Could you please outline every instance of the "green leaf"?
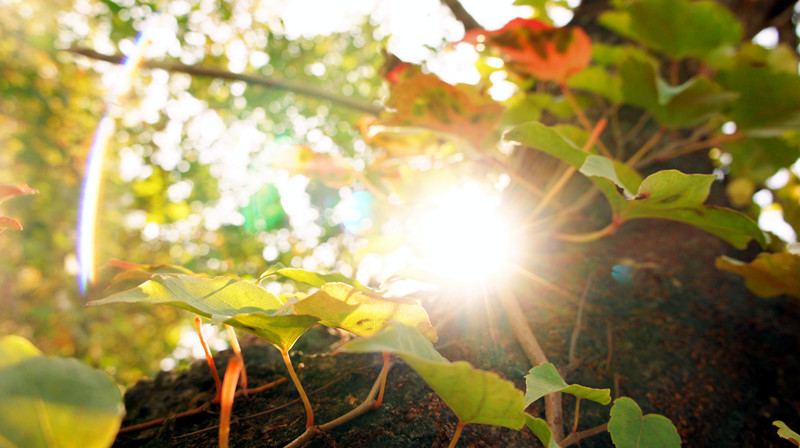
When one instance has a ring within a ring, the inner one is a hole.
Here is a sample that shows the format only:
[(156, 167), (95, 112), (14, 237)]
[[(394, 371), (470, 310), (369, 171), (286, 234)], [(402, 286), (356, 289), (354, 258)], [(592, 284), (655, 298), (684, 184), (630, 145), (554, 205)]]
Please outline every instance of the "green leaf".
[(572, 88), (579, 89), (599, 94), (611, 101), (613, 103), (621, 103), (624, 99), (622, 93), (622, 79), (617, 75), (611, 74), (608, 70), (603, 67), (594, 65), (587, 68), (571, 76), (567, 81), (567, 85)]
[(746, 263), (724, 256), (717, 258), (716, 263), (716, 268), (737, 274), (744, 277), (747, 288), (761, 297), (771, 297), (784, 294), (800, 298), (800, 255), (784, 252), (779, 253), (761, 253), (751, 263)]
[(111, 445), (119, 428), (124, 412), (120, 390), (105, 373), (93, 369), (74, 359), (45, 357), (40, 355), (37, 349), (22, 338), (11, 336), (0, 339), (0, 353), (16, 360), (10, 363), (6, 358), (0, 369), (0, 446), (18, 448), (48, 448), (52, 447), (103, 448)]
[(696, 57), (701, 59), (719, 47), (736, 45), (741, 39), (742, 31), (737, 18), (727, 9), (715, 2), (707, 1), (667, 0), (616, 1), (618, 9), (602, 14), (599, 19), (601, 24), (624, 36), (641, 42), (650, 48), (667, 54), (675, 58)]
[(299, 282), (303, 283), (316, 288), (321, 288), (324, 284), (337, 282), (344, 283), (353, 287), (362, 292), (369, 293), (375, 292), (358, 281), (347, 277), (339, 273), (321, 274), (301, 269), (280, 267), (276, 269), (270, 269), (261, 276), (262, 279), (271, 275), (277, 275)]
[(541, 441), (545, 448), (561, 448), (554, 439), (551, 431), (545, 420), (537, 418), (525, 413), (525, 424), (537, 437)]
[(780, 169), (792, 165), (800, 156), (800, 145), (789, 141), (784, 138), (746, 138), (724, 143), (724, 151), (730, 153), (733, 157), (730, 167), (732, 176), (743, 176), (752, 180), (760, 185)]
[(263, 338), (281, 350), (289, 350), (299, 337), (319, 319), (314, 317), (290, 314), (280, 299), (259, 286), (241, 279), (226, 277), (205, 278), (180, 274), (164, 275), (158, 274), (136, 288), (118, 293), (104, 299), (88, 303), (89, 306), (126, 302), (139, 302), (165, 304), (190, 311), (204, 317), (210, 318), (214, 322), (222, 322), (245, 330)]
[(157, 274), (146, 282), (133, 289), (121, 292), (100, 300), (88, 303), (88, 307), (112, 303), (131, 302), (161, 303), (188, 310), (218, 323), (238, 315), (280, 309), (284, 304), (279, 298), (253, 283), (240, 279), (222, 276), (210, 278), (198, 277), (180, 274), (169, 275)]
[(737, 248), (744, 249), (752, 238), (763, 247), (767, 244), (766, 237), (755, 222), (741, 213), (729, 209), (703, 205), (710, 191), (710, 186), (717, 177), (713, 175), (685, 174), (675, 170), (665, 170), (653, 174), (645, 179), (640, 186), (637, 193), (637, 199), (627, 202), (626, 208), (620, 212), (620, 219), (651, 218), (662, 218), (687, 223), (713, 234), (732, 244)]
[(390, 320), (395, 320), (409, 326), (417, 328), (424, 336), (433, 341), (437, 339), (435, 330), (430, 323), (427, 312), (414, 299), (398, 298), (385, 298), (376, 294), (361, 292), (349, 285), (342, 283), (326, 283), (321, 289), (295, 304), (294, 309), (299, 313), (317, 317), (323, 325), (341, 328), (362, 337), (369, 337), (382, 330)]
[(703, 205), (709, 194), (711, 185), (716, 177), (712, 175), (690, 175), (671, 170), (657, 172), (642, 181), (638, 173), (618, 162), (584, 152), (554, 129), (537, 122), (531, 122), (516, 127), (507, 132), (504, 138), (542, 151), (580, 169), (582, 173), (590, 177), (607, 197), (619, 221), (638, 218), (659, 218), (673, 220), (693, 225), (726, 240), (738, 248), (743, 249), (754, 238), (762, 247), (766, 245), (766, 237), (755, 222), (744, 215), (733, 210)]
[(633, 399), (626, 397), (616, 399), (611, 410), (611, 417), (608, 424), (608, 430), (614, 443), (617, 448), (672, 448), (681, 446), (681, 441), (676, 429), (669, 419), (661, 415), (653, 414), (643, 415), (641, 409)]
[(451, 409), (462, 423), (476, 423), (496, 425), (518, 430), (525, 424), (525, 418), (523, 393), (515, 388), (513, 384), (494, 373), (477, 369), (467, 362), (461, 361), (453, 363), (425, 360), (409, 354), (401, 354), (402, 359), (416, 371)]
[(720, 86), (704, 77), (695, 77), (677, 86), (671, 86), (659, 76), (656, 62), (648, 57), (637, 57), (632, 53), (621, 64), (620, 69), (622, 96), (626, 102), (639, 106), (653, 114), (663, 127), (673, 128), (696, 125), (723, 111), (726, 105), (736, 98), (736, 94), (724, 91)]
[(789, 428), (784, 422), (780, 421), (774, 421), (772, 424), (779, 428), (777, 433), (780, 437), (790, 441), (796, 446), (800, 447), (800, 434), (797, 433)]
[(731, 103), (728, 112), (731, 119), (736, 123), (739, 130), (746, 131), (749, 136), (773, 137), (780, 136), (784, 131), (800, 128), (800, 76), (795, 73), (776, 72), (767, 67), (739, 65), (735, 69), (718, 72), (717, 81), (726, 89), (739, 95), (737, 101)]
[(412, 355), (425, 360), (441, 362), (448, 362), (434, 347), (432, 343), (415, 328), (407, 326), (398, 322), (393, 321), (388, 323), (384, 329), (369, 338), (357, 339), (350, 341), (341, 347), (340, 351), (358, 353), (383, 352), (390, 352), (399, 354)]
[(508, 131), (504, 136), (505, 141), (515, 142), (528, 147), (536, 149), (551, 155), (575, 167), (580, 168), (589, 154), (583, 151), (553, 128), (538, 122), (530, 122), (518, 126)]
[(550, 363), (544, 363), (540, 365), (532, 368), (526, 376), (526, 384), (525, 405), (526, 407), (543, 396), (556, 392), (561, 392), (568, 393), (577, 397), (597, 402), (604, 405), (610, 403), (611, 399), (610, 394), (610, 389), (600, 389), (590, 388), (579, 385), (569, 385), (562, 379), (554, 365)]
[(22, 361), (31, 357), (42, 356), (42, 352), (29, 341), (22, 337), (14, 335), (9, 335), (0, 339), (0, 368), (4, 368)]

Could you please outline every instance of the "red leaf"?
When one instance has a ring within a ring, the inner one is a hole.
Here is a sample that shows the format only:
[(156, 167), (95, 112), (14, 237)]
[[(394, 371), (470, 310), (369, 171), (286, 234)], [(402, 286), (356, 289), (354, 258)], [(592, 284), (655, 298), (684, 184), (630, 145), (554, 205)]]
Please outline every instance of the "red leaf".
[(531, 19), (515, 19), (497, 31), (485, 31), (481, 30), (471, 31), (466, 35), (464, 41), (472, 43), (480, 42), (480, 35), (485, 36), (484, 45), (499, 52), (510, 70), (531, 75), (541, 80), (564, 82), (568, 77), (584, 69), (591, 61), (591, 41), (584, 31), (578, 27), (556, 28), (539, 21)]

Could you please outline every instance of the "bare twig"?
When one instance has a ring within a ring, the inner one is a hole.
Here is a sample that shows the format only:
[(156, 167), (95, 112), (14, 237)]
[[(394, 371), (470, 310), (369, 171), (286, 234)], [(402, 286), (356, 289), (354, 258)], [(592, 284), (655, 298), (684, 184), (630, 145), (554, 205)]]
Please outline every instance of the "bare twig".
[(482, 28), (480, 24), (467, 12), (458, 0), (442, 0), (443, 4), (448, 7), (458, 21), (462, 23), (466, 31), (473, 29)]
[(613, 354), (613, 336), (612, 327), (610, 321), (606, 321), (607, 344), (608, 350), (605, 367), (604, 371), (606, 372), (610, 371)]
[(577, 341), (581, 331), (582, 323), (582, 317), (589, 289), (591, 288), (592, 277), (591, 273), (588, 278), (582, 294), (581, 295), (578, 308), (575, 327), (571, 336), (569, 351), (569, 364), (572, 365), (575, 361), (575, 352)]
[[(547, 357), (529, 327), (518, 301), (507, 288), (500, 288), (499, 294), (511, 326), (512, 331), (522, 348), (526, 356), (532, 364), (537, 365), (548, 362)], [(557, 392), (545, 395), (545, 406), (546, 420), (557, 442), (564, 438), (561, 394)]]
[[(184, 73), (195, 76), (211, 77), (245, 82), (252, 85), (257, 85), (270, 88), (289, 91), (302, 95), (327, 100), (342, 106), (373, 115), (378, 115), (383, 108), (370, 102), (335, 94), (328, 89), (317, 87), (309, 84), (255, 75), (240, 74), (216, 68), (196, 65), (187, 65), (175, 62), (163, 61), (142, 61), (140, 66), (148, 68), (162, 69), (167, 71)], [(115, 64), (123, 64), (126, 57), (119, 55), (105, 55), (90, 49), (82, 48), (72, 48), (67, 51), (96, 60), (100, 60)]]
[(563, 448), (576, 444), (581, 440), (607, 431), (608, 424), (606, 423), (596, 427), (583, 431), (570, 434), (570, 436), (561, 441), (559, 445)]

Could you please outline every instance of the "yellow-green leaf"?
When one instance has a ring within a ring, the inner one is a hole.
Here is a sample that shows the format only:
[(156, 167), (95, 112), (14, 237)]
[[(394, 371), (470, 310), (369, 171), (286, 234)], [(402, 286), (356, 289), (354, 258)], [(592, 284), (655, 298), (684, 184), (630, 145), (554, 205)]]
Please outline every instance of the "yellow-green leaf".
[(317, 317), (323, 325), (341, 328), (362, 337), (369, 337), (382, 330), (390, 320), (394, 320), (417, 329), (427, 338), (434, 342), (437, 338), (435, 330), (430, 323), (427, 312), (414, 299), (396, 298), (385, 298), (376, 294), (362, 292), (352, 286), (342, 283), (327, 283), (318, 291), (308, 296), (294, 305), (294, 309), (299, 313)]
[(105, 448), (111, 445), (119, 428), (124, 412), (120, 390), (105, 373), (93, 369), (75, 359), (42, 357), (30, 343), (22, 343), (19, 338), (11, 336), (0, 340), (0, 353), (16, 360), (0, 365), (0, 445), (4, 448)]
[(545, 448), (560, 448), (553, 437), (550, 429), (545, 420), (537, 418), (525, 413), (525, 424), (537, 437), (541, 441)]
[(340, 351), (358, 353), (383, 352), (390, 352), (398, 354), (412, 355), (425, 360), (441, 362), (448, 362), (434, 347), (432, 343), (415, 328), (398, 322), (392, 321), (380, 332), (368, 338), (356, 339), (350, 341), (341, 347)]
[(318, 321), (316, 317), (291, 314), (291, 309), (283, 310), (284, 302), (258, 285), (238, 278), (224, 277), (206, 278), (180, 274), (166, 275), (159, 274), (137, 287), (88, 304), (90, 306), (126, 302), (139, 302), (165, 304), (187, 310), (217, 322), (222, 322), (245, 330), (263, 338), (282, 350), (288, 350), (305, 331)]
[(623, 397), (615, 400), (614, 405), (611, 410), (611, 417), (608, 424), (608, 430), (614, 443), (617, 448), (676, 448), (681, 446), (681, 441), (676, 429), (669, 419), (661, 415), (653, 414), (643, 415), (640, 407), (631, 398)]
[(568, 393), (577, 397), (597, 402), (604, 405), (610, 403), (611, 399), (610, 394), (610, 389), (596, 389), (574, 384), (569, 386), (562, 378), (553, 364), (549, 363), (544, 363), (531, 369), (526, 377), (526, 386), (525, 403), (526, 407), (543, 396), (556, 392), (561, 392)]
[(800, 255), (784, 252), (779, 253), (760, 253), (753, 262), (747, 263), (724, 256), (717, 258), (716, 263), (716, 268), (735, 273), (744, 277), (746, 286), (754, 293), (763, 297), (771, 297), (785, 294), (800, 298)]
[(480, 423), (507, 427), (519, 430), (525, 424), (524, 401), (523, 393), (514, 387), (512, 383), (491, 372), (481, 370), (464, 361), (452, 363), (425, 360), (409, 354), (401, 354), (402, 359), (416, 371), (451, 409), (462, 423)]
[(779, 428), (777, 433), (780, 437), (785, 439), (797, 446), (800, 447), (800, 434), (790, 429), (784, 422), (780, 421), (774, 421), (772, 424)]

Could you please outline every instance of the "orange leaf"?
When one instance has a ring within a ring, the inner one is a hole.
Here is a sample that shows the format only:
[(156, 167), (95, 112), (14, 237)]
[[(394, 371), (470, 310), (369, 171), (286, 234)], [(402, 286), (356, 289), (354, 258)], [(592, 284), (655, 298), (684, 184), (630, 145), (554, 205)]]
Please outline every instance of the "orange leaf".
[(501, 29), (494, 31), (474, 30), (467, 34), (464, 40), (471, 43), (479, 42), (481, 35), (485, 36), (484, 44), (500, 53), (510, 70), (520, 73), (532, 75), (541, 80), (564, 82), (570, 76), (584, 69), (591, 61), (591, 40), (580, 27), (556, 28), (536, 20), (519, 18), (511, 21)]
[(453, 85), (446, 83), (434, 75), (421, 73), (418, 68), (405, 68), (401, 81), (392, 86), (386, 106), (391, 112), (384, 113), (377, 124), (385, 126), (408, 126), (432, 129), (462, 138), (477, 148), (481, 147), (485, 139), (495, 132), (504, 107), (493, 100), (477, 87), (463, 84)]

